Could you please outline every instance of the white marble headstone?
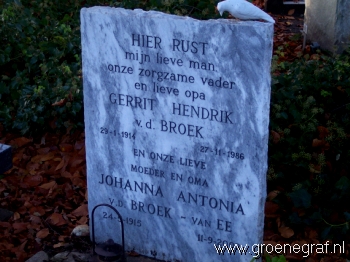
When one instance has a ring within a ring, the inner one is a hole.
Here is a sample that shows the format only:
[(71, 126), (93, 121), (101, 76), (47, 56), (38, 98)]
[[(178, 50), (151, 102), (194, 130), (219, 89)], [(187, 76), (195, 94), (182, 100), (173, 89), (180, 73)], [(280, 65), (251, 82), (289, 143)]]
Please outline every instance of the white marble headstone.
[[(123, 215), (126, 248), (148, 256), (170, 261), (248, 261), (257, 254), (248, 249), (246, 255), (218, 255), (214, 245), (235, 244), (251, 246), (262, 243), (266, 181), (270, 88), (270, 64), (272, 52), (273, 24), (259, 22), (241, 22), (225, 19), (202, 21), (155, 12), (134, 11), (104, 7), (81, 9), (81, 20), (86, 146), (89, 201), (90, 216), (95, 205), (105, 203), (114, 206)], [(101, 243), (110, 238), (121, 244), (120, 226), (116, 215), (107, 207), (99, 207), (95, 213), (95, 232), (97, 242)]]

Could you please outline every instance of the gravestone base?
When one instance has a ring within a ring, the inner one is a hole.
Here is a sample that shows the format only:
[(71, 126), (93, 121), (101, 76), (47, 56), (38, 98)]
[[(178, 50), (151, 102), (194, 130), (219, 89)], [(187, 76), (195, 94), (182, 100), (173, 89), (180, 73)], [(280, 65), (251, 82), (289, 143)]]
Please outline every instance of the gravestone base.
[(12, 168), (12, 157), (11, 146), (9, 146), (4, 144), (0, 144), (0, 174), (1, 174), (7, 171)]

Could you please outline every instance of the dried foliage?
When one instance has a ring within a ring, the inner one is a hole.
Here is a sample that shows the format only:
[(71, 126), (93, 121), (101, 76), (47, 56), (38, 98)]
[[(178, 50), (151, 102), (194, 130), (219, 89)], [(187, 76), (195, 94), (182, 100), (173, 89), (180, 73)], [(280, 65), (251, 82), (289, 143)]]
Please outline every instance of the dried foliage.
[(51, 134), (47, 134), (38, 139), (30, 139), (23, 137), (18, 137), (8, 134), (0, 142), (9, 144), (14, 148), (13, 161), (14, 166), (0, 181), (0, 207), (15, 212), (9, 222), (0, 222), (0, 256), (3, 261), (23, 261), (38, 251), (42, 249), (52, 252), (57, 252), (72, 245), (71, 232), (76, 225), (86, 225), (88, 221), (85, 152), (85, 142), (83, 133), (77, 132), (71, 135), (60, 136)]

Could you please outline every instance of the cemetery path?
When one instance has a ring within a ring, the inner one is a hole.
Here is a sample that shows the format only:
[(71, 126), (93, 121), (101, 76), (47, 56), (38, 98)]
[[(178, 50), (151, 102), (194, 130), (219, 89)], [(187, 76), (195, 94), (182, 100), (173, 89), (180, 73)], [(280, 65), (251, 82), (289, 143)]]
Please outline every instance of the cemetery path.
[[(0, 143), (8, 144), (13, 147), (13, 168), (0, 177), (0, 255), (1, 261), (25, 261), (42, 250), (51, 258), (56, 254), (61, 254), (61, 261), (90, 261), (91, 257), (80, 257), (91, 253), (91, 244), (88, 237), (77, 237), (71, 234), (73, 229), (80, 225), (88, 225), (85, 149), (84, 133), (77, 131), (71, 134), (59, 135), (52, 133), (48, 133), (41, 137), (31, 138), (24, 137), (14, 134), (3, 134), (0, 128)], [(266, 205), (265, 228), (264, 241), (271, 244), (320, 243), (316, 229), (310, 228), (305, 229), (301, 232), (295, 232), (287, 226), (281, 226), (282, 221), (278, 205), (268, 200)], [(284, 56), (279, 56), (279, 61), (292, 60), (301, 55), (309, 54), (311, 48), (307, 45), (303, 53), (302, 48), (302, 39), (300, 32), (303, 23), (302, 19), (290, 16), (273, 16), (276, 20), (274, 42), (275, 54), (280, 51), (284, 51)], [(338, 254), (326, 255), (313, 254), (307, 260), (308, 262), (319, 261), (344, 261)], [(145, 262), (153, 260), (143, 257), (139, 257), (134, 253), (129, 253), (128, 261), (135, 262)], [(295, 254), (286, 254), (287, 259), (302, 261), (302, 257)], [(34, 256), (32, 261), (44, 261)]]

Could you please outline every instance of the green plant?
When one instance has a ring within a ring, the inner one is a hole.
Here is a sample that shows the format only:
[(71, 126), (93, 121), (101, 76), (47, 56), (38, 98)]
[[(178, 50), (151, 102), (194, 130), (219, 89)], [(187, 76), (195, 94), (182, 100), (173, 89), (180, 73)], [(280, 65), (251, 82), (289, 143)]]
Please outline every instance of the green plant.
[(322, 227), (324, 232), (322, 237), (331, 236), (342, 238), (348, 232), (348, 228), (350, 205), (347, 200), (350, 196), (350, 177), (348, 168), (350, 163), (349, 153), (350, 139), (350, 117), (349, 113), (350, 105), (350, 56), (348, 52), (341, 56), (333, 57), (319, 54), (289, 62), (284, 61), (282, 65), (276, 64), (272, 80), (271, 113), (270, 118), (271, 138), (269, 148), (269, 160), (268, 185), (271, 190), (277, 188), (284, 193), (275, 198), (285, 210), (290, 222), (296, 226), (301, 225), (318, 225)]
[(74, 124), (82, 125), (81, 111), (82, 105), (80, 47), (78, 11), (80, 7), (80, 1), (70, 1), (70, 5), (61, 4), (61, 1), (45, 1), (5, 1), (2, 5), (0, 33), (2, 37), (0, 41), (0, 69), (2, 73), (0, 81), (0, 121), (8, 128), (18, 129), (23, 133), (33, 133), (49, 128), (58, 128)]

